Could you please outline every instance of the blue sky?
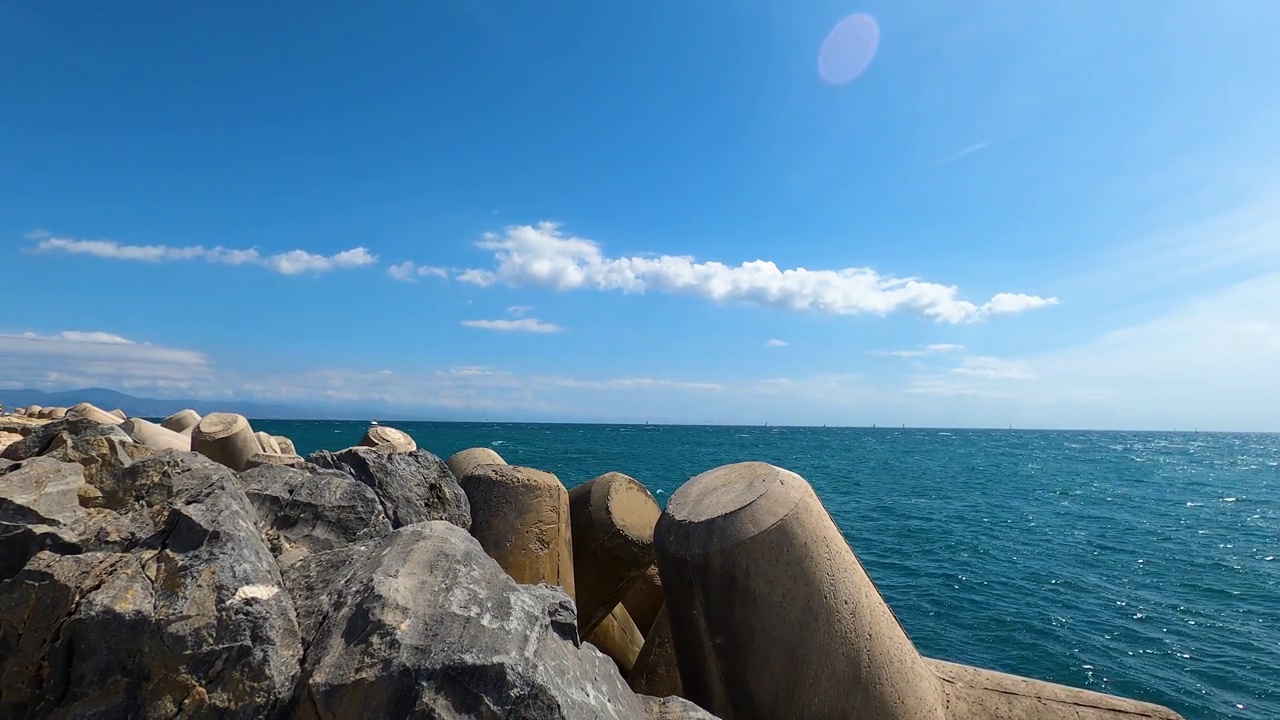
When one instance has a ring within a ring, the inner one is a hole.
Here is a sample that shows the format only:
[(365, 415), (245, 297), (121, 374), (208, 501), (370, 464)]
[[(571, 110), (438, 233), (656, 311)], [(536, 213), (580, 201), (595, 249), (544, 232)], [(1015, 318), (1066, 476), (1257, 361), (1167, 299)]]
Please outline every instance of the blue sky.
[(438, 2), (131, 4), (0, 2), (0, 279), (13, 290), (0, 322), (0, 382), (6, 387), (110, 387), (150, 397), (229, 397), (398, 411), (426, 418), (686, 422), (1280, 430), (1280, 90), (1279, 3), (915, 2), (502, 3), (492, 0)]

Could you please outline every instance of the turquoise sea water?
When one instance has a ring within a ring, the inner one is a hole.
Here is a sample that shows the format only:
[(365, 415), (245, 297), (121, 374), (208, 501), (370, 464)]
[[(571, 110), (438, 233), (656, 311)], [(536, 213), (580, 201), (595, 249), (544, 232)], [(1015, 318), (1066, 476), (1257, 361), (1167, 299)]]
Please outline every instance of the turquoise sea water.
[[(1084, 432), (439, 423), (396, 423), (425, 448), (443, 457), (470, 446), (491, 446), (509, 462), (551, 470), (570, 487), (613, 469), (642, 480), (662, 500), (696, 473), (727, 463), (758, 459), (798, 472), (812, 484), (919, 649), (926, 655), (1169, 705), (1191, 720), (1280, 717), (1280, 435)], [(364, 423), (313, 421), (255, 421), (255, 428), (292, 437), (301, 453), (350, 446), (364, 433)]]

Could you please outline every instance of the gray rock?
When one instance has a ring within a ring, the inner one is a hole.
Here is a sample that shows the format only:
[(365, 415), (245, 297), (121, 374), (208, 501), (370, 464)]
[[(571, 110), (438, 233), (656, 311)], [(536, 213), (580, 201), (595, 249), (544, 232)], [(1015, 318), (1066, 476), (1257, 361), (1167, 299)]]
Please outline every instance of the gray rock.
[(307, 461), (320, 467), (342, 471), (373, 489), (394, 529), (430, 520), (444, 520), (469, 530), (471, 522), (470, 506), (465, 494), (444, 462), (433, 454), (422, 450), (400, 453), (377, 448), (353, 447), (338, 452), (320, 451), (307, 457)]
[(96, 488), (85, 482), (84, 468), (76, 463), (68, 463), (45, 457), (38, 457), (0, 469), (0, 580), (12, 578), (35, 553), (45, 550), (67, 555), (96, 551), (125, 552), (139, 545), (157, 532), (155, 522), (145, 507), (128, 509), (124, 514), (101, 508), (101, 497)]
[(378, 546), (377, 542), (355, 543), (317, 554), (301, 553), (299, 558), (282, 569), (285, 587), (294, 605), (304, 650), (308, 650), (317, 632), (333, 609), (338, 606), (347, 592), (348, 585), (359, 564)]
[(0, 454), (0, 458), (19, 461), (45, 454), (53, 440), (60, 435), (66, 434), (71, 437), (84, 437), (111, 436), (129, 440), (123, 430), (113, 425), (105, 425), (92, 420), (81, 418), (69, 418), (34, 427), (24, 439), (9, 446)]
[(1, 470), (0, 481), (0, 579), (7, 579), (17, 574), (30, 558), (43, 549), (52, 549), (56, 552), (71, 554), (82, 552), (78, 535), (70, 527), (85, 515), (79, 497), (86, 485), (82, 466), (44, 458), (34, 458)]
[(373, 490), (342, 472), (311, 467), (307, 470), (275, 465), (265, 465), (239, 474), (240, 485), (256, 510), (259, 527), (274, 555), (279, 558), (285, 553), (299, 548), (309, 553), (322, 552), (353, 542), (380, 538), (391, 532), (392, 528)]
[[(574, 605), (559, 587), (517, 585), (466, 531), (452, 523), (436, 521), (401, 528), (376, 543), (339, 549), (332, 560), (314, 556), (297, 564), (310, 567), (309, 577), (322, 576), (321, 566), (350, 569), (337, 577), (342, 592), (331, 592), (332, 605), (308, 649), (294, 717), (301, 719), (363, 717), (456, 719), (461, 718), (641, 718), (645, 712), (610, 660), (578, 640)], [(295, 575), (289, 585), (299, 594), (304, 586)]]
[[(254, 718), (276, 716), (294, 692), (302, 652), (294, 613), (277, 567), (254, 525), (254, 510), (228, 469), (189, 453), (167, 453), (132, 464), (121, 473), (153, 483), (139, 494), (156, 505), (136, 504), (132, 512), (162, 516), (158, 532), (127, 552), (89, 552), (69, 556), (38, 552), (15, 577), (0, 583), (0, 717), (203, 717)], [(168, 485), (167, 493), (156, 490), (155, 484)]]
[(714, 716), (697, 705), (683, 698), (673, 696), (660, 698), (638, 695), (639, 700), (648, 720), (719, 720)]

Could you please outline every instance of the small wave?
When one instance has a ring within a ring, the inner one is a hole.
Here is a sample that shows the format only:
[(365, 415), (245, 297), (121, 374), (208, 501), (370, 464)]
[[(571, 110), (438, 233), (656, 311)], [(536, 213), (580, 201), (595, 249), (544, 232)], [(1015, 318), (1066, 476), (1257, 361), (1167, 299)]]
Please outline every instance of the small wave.
[(1193, 502), (1187, 502), (1185, 507), (1198, 507), (1203, 506), (1203, 503)]
[(495, 440), (490, 443), (490, 445), (495, 446), (497, 446), (505, 444), (505, 441), (501, 440)]
[(1226, 497), (1221, 499), (1222, 502), (1237, 502), (1238, 498), (1234, 497)]

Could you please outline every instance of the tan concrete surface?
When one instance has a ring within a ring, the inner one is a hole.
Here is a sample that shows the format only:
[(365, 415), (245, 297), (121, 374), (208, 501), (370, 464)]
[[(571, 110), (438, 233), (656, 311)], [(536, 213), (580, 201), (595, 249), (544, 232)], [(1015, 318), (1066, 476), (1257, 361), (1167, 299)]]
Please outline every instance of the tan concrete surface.
[(121, 423), (120, 427), (136, 442), (161, 450), (172, 449), (186, 452), (191, 450), (191, 438), (141, 418), (131, 418)]
[(669, 616), (664, 607), (658, 614), (645, 638), (644, 643), (631, 672), (627, 677), (628, 683), (635, 692), (656, 697), (682, 696), (683, 694), (671, 631)]
[(202, 418), (198, 413), (190, 409), (184, 409), (165, 418), (160, 424), (165, 428), (181, 434), (190, 435)]
[(230, 413), (211, 413), (200, 420), (193, 430), (191, 437), (191, 449), (215, 461), (236, 471), (247, 470), (247, 462), (252, 456), (260, 451), (258, 441), (247, 419), (241, 415)]
[(938, 660), (926, 659), (926, 663), (939, 677), (948, 718), (960, 720), (1003, 719), (1020, 720), (1181, 720), (1181, 716), (1166, 708), (1156, 705), (1071, 687)]
[(274, 436), (262, 431), (257, 431), (255, 436), (262, 451), (269, 454), (281, 454), (282, 452), (280, 447)]
[(850, 718), (858, 720), (1177, 720), (1179, 715), (1159, 706), (920, 657), (807, 482), (794, 473), (762, 463), (743, 463), (716, 468), (694, 478), (674, 494), (655, 531), (655, 541), (684, 695), (725, 720), (764, 718)]
[(713, 469), (690, 480), (672, 496), (655, 532), (655, 543), (685, 697), (725, 720), (788, 718), (848, 718), (852, 720), (941, 720), (945, 717), (937, 680), (920, 657), (807, 482), (794, 473), (762, 463), (742, 463)]
[(472, 519), (471, 533), (508, 574), (519, 583), (531, 584), (546, 583), (562, 587), (571, 598), (576, 598), (572, 553), (572, 541), (567, 490), (554, 474), (530, 468), (505, 465), (483, 465), (475, 468), (459, 481), (470, 502)]
[(622, 602), (640, 630), (647, 636), (665, 602), (658, 568), (656, 564), (649, 566), (623, 597)]
[(368, 447), (378, 447), (390, 449), (396, 452), (410, 452), (417, 449), (416, 441), (406, 433), (398, 429), (386, 426), (379, 425), (377, 426), (370, 426), (358, 445)]
[(457, 480), (462, 478), (481, 465), (506, 465), (505, 460), (497, 453), (488, 447), (478, 447), (462, 450), (452, 455), (446, 460), (446, 464)]
[(113, 414), (106, 412), (87, 402), (82, 402), (68, 409), (67, 415), (89, 419), (104, 424), (120, 425), (123, 421), (123, 419)]
[(290, 438), (283, 436), (273, 436), (281, 453), (289, 455), (297, 455), (296, 447)]
[(588, 634), (583, 636), (584, 640), (594, 646), (614, 661), (624, 677), (631, 673), (644, 643), (644, 639), (623, 606), (619, 604)]
[(609, 472), (576, 487), (568, 493), (572, 525), (575, 579), (580, 634), (587, 635), (608, 615), (656, 558), (653, 549), (653, 529), (661, 512), (656, 500), (641, 483), (623, 473)]

